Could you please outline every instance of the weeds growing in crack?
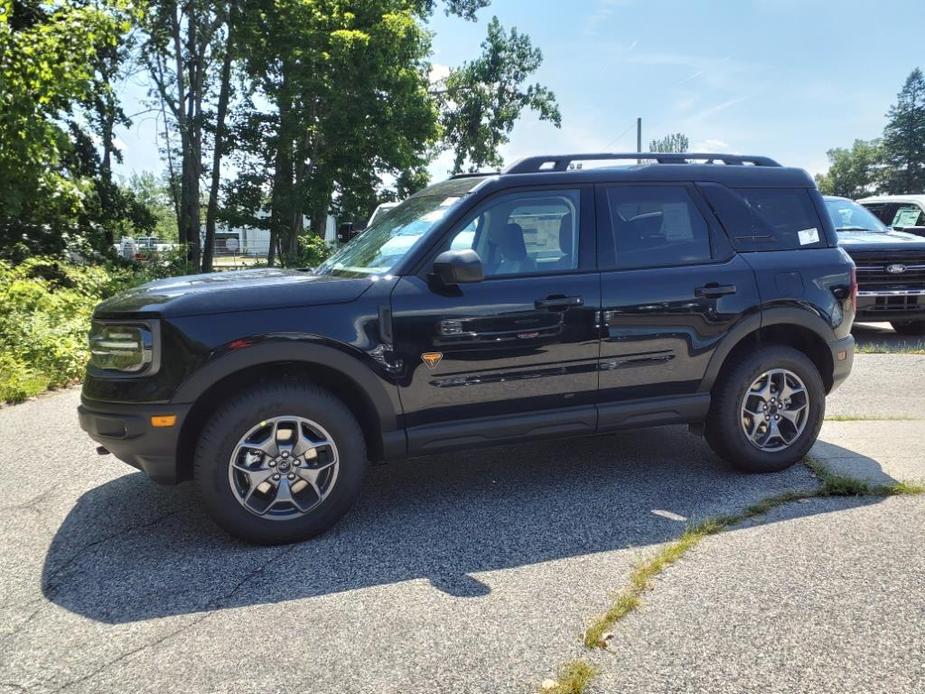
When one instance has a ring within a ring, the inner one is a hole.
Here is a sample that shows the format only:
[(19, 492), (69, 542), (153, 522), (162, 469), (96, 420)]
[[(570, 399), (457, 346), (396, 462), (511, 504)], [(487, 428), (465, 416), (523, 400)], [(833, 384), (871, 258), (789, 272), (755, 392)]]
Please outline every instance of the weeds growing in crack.
[[(594, 621), (584, 634), (584, 645), (590, 649), (607, 647), (609, 629), (640, 606), (642, 595), (651, 588), (653, 579), (695, 547), (707, 536), (719, 533), (748, 519), (763, 515), (784, 504), (812, 498), (908, 495), (925, 494), (925, 483), (901, 481), (885, 485), (877, 485), (833, 472), (816, 459), (809, 457), (803, 460), (820, 482), (817, 490), (795, 490), (769, 497), (747, 507), (738, 513), (710, 518), (688, 529), (678, 538), (638, 565), (630, 575), (629, 585), (618, 594), (609, 610)], [(548, 689), (554, 693), (565, 692), (576, 694), (584, 692), (596, 673), (592, 667), (586, 677), (574, 679), (575, 685), (568, 689)], [(579, 660), (566, 664), (564, 670), (577, 663), (585, 663)], [(566, 680), (560, 677), (557, 687)]]
[(596, 676), (597, 670), (585, 660), (577, 659), (568, 662), (561, 667), (556, 680), (547, 680), (541, 687), (542, 694), (583, 694), (591, 680)]

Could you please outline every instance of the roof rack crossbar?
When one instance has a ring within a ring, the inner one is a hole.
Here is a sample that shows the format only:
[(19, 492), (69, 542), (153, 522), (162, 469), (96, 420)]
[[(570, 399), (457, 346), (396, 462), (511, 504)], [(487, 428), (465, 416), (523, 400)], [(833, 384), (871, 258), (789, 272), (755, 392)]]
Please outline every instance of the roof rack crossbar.
[(557, 155), (544, 155), (528, 157), (515, 162), (503, 170), (503, 174), (530, 173), (545, 171), (567, 171), (572, 162), (619, 159), (653, 160), (660, 164), (686, 164), (693, 160), (709, 163), (721, 162), (728, 165), (747, 165), (781, 167), (779, 163), (769, 157), (715, 153), (697, 153), (693, 152), (671, 153), (649, 152), (598, 153)]

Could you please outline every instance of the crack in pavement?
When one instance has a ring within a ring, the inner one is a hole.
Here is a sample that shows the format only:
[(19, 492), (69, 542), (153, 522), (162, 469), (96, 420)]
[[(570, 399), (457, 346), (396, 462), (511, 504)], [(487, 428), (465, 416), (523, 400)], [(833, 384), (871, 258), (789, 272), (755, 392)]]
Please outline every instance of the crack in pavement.
[(104, 543), (130, 534), (135, 531), (152, 527), (172, 516), (177, 515), (178, 511), (171, 511), (156, 518), (146, 523), (132, 526), (84, 545), (51, 571), (43, 583), (42, 590), (45, 597), (51, 597), (57, 589), (61, 587), (63, 583), (53, 583), (53, 579), (58, 577), (88, 551)]
[(177, 635), (201, 623), (213, 615), (215, 611), (222, 608), (222, 603), (229, 600), (237, 594), (239, 590), (273, 563), (291, 553), (301, 545), (295, 543), (271, 557), (243, 577), (230, 591), (217, 597), (205, 605), (203, 614), (174, 630), (150, 642), (122, 654), (103, 664), (89, 673), (78, 678), (65, 683), (50, 691), (59, 692), (86, 681), (100, 674), (111, 667), (141, 652), (158, 646)]
[(43, 500), (50, 495), (61, 486), (60, 483), (56, 483), (29, 500), (24, 502), (4, 506), (0, 506), (0, 513), (9, 511), (28, 510), (35, 510), (34, 505)]

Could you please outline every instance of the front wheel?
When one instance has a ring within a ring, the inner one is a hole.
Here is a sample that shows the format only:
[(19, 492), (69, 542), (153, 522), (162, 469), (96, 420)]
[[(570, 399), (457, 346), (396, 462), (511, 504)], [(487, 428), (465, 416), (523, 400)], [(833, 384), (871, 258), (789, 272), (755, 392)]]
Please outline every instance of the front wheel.
[(825, 389), (817, 367), (804, 353), (789, 347), (776, 345), (761, 348), (750, 354), (741, 357), (726, 367), (713, 391), (711, 407), (705, 427), (706, 439), (715, 452), (736, 468), (748, 472), (771, 472), (783, 470), (802, 459), (814, 444), (822, 424), (825, 411)]
[(213, 414), (200, 436), (195, 453), (195, 477), (207, 509), (215, 521), (230, 534), (254, 543), (275, 544), (301, 541), (325, 531), (345, 514), (359, 493), (367, 466), (364, 438), (356, 420), (345, 404), (325, 390), (309, 384), (272, 383), (259, 386), (233, 399)]
[(921, 336), (925, 335), (925, 321), (894, 321), (890, 323), (896, 333), (909, 336)]

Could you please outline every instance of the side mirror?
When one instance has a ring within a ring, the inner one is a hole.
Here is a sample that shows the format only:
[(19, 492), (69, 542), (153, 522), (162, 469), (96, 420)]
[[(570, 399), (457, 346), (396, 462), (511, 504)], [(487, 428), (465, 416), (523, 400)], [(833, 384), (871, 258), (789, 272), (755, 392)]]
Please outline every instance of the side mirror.
[(451, 250), (443, 252), (436, 257), (433, 264), (433, 274), (444, 286), (453, 286), (458, 284), (480, 282), (485, 278), (480, 257), (474, 250), (466, 249), (464, 250)]
[(344, 222), (338, 226), (336, 234), (337, 240), (342, 243), (346, 243), (347, 242), (356, 235), (353, 222)]

